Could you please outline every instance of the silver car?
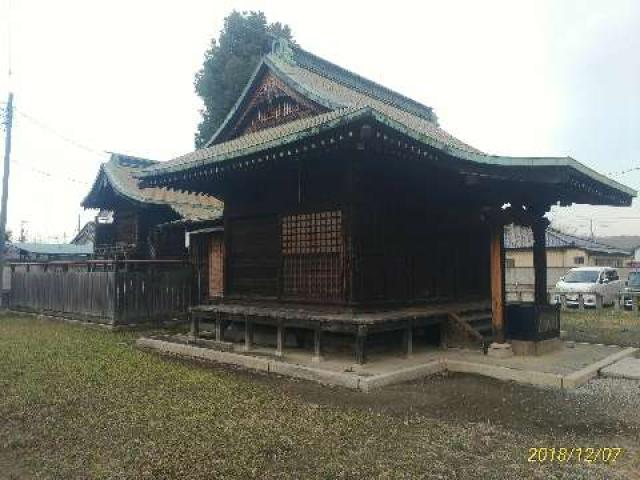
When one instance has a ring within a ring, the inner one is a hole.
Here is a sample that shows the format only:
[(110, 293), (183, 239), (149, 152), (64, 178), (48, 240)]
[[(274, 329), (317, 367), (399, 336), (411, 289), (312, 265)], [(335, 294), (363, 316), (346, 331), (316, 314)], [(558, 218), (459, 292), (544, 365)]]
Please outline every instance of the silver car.
[(564, 295), (566, 299), (566, 305), (570, 307), (579, 307), (579, 294), (583, 293), (584, 303), (585, 307), (596, 307), (596, 295), (601, 295), (603, 305), (613, 305), (617, 300), (622, 287), (617, 270), (610, 267), (580, 267), (571, 269), (563, 278), (562, 276), (556, 285), (556, 292), (555, 299), (556, 303), (560, 303), (560, 296)]

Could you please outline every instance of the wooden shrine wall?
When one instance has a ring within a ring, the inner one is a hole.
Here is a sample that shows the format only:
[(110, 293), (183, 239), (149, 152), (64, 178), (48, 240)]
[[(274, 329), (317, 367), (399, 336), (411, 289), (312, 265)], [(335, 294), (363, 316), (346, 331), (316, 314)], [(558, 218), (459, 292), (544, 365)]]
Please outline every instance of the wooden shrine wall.
[(346, 212), (347, 194), (345, 162), (328, 161), (324, 158), (308, 158), (304, 163), (295, 161), (284, 163), (277, 168), (255, 175), (245, 174), (234, 187), (229, 179), (233, 196), (225, 198), (226, 286), (230, 295), (278, 298), (297, 301), (344, 302), (347, 298), (346, 257), (347, 247)]
[(477, 297), (489, 299), (489, 226), (482, 222), (480, 212), (484, 199), (470, 195), (462, 183), (462, 177), (443, 168), (437, 168), (425, 162), (412, 163), (400, 162), (395, 159), (372, 155), (359, 163), (354, 171), (353, 242), (353, 301), (359, 303), (391, 302), (440, 301)]
[(459, 175), (424, 164), (416, 167), (363, 150), (330, 153), (300, 162), (292, 160), (266, 171), (244, 172), (226, 182), (225, 215), (226, 287), (230, 295), (325, 303), (402, 303), (427, 300), (440, 301), (456, 299), (489, 298), (489, 258), (488, 227), (481, 219), (482, 198), (470, 198)]

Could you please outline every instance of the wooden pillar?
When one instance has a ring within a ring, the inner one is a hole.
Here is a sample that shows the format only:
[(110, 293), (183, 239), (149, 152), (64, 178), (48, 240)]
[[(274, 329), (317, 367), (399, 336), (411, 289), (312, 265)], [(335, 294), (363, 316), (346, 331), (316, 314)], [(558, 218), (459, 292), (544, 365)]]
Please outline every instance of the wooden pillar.
[(276, 350), (275, 355), (278, 357), (283, 357), (283, 349), (285, 338), (285, 329), (282, 321), (279, 321), (277, 326), (276, 339)]
[(504, 343), (505, 339), (504, 332), (504, 293), (503, 258), (504, 230), (502, 224), (493, 224), (491, 228), (490, 243), (490, 265), (491, 289), (492, 326), (494, 341), (498, 343)]
[(312, 358), (312, 362), (321, 362), (322, 358), (321, 339), (322, 335), (321, 325), (319, 324), (314, 327), (314, 353)]
[(547, 267), (546, 244), (546, 228), (548, 223), (545, 219), (541, 218), (535, 221), (532, 225), (532, 230), (534, 242), (533, 247), (534, 281), (534, 303), (542, 305), (547, 304), (548, 299), (547, 290)]
[(357, 328), (355, 343), (355, 359), (356, 363), (361, 365), (366, 362), (366, 345), (367, 327), (362, 325)]

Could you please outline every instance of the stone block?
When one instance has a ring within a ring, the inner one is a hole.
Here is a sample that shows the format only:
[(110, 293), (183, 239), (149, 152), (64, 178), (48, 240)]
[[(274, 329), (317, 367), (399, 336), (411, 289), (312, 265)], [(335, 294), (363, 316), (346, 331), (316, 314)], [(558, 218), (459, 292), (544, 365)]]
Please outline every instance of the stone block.
[(494, 358), (507, 358), (512, 357), (514, 353), (512, 349), (511, 344), (507, 343), (497, 343), (495, 342), (490, 345), (488, 350), (487, 355)]
[(559, 350), (563, 348), (563, 342), (558, 338), (549, 339), (540, 341), (532, 341), (512, 340), (511, 343), (513, 354), (519, 356), (533, 356), (540, 355)]

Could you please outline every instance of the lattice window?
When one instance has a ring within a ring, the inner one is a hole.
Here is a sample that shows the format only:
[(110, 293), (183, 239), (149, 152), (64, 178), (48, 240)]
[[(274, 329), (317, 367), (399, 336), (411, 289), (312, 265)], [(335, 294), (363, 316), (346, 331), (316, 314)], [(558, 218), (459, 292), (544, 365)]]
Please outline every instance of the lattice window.
[(342, 299), (344, 292), (344, 248), (342, 211), (336, 210), (287, 216), (282, 218), (283, 288), (283, 295), (292, 297), (322, 299)]

